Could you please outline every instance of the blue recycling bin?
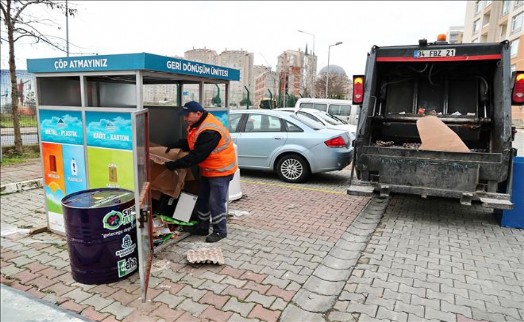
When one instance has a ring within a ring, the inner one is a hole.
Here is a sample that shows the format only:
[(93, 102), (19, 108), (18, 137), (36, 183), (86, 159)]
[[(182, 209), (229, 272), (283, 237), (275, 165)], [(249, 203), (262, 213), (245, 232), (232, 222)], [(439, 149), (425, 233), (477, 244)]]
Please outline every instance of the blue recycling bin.
[(515, 157), (513, 161), (513, 174), (512, 191), (512, 195), (511, 199), (515, 207), (511, 210), (504, 210), (502, 213), (501, 222), (501, 226), (506, 227), (515, 228), (519, 228), (524, 229), (524, 157)]

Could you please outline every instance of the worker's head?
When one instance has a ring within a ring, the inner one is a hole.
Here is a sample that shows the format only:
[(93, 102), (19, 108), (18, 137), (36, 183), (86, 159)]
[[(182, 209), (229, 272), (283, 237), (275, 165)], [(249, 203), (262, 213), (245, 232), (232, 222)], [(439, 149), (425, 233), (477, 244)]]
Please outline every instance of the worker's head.
[(184, 121), (190, 126), (191, 126), (200, 120), (201, 117), (205, 110), (201, 105), (201, 104), (195, 101), (190, 101), (185, 104), (182, 108), (181, 113), (182, 113), (184, 117)]

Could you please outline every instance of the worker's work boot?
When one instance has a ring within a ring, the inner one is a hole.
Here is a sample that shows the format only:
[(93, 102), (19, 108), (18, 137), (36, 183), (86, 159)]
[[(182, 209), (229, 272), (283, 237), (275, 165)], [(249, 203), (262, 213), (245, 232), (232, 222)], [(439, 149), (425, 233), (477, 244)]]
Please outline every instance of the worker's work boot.
[(213, 233), (208, 236), (207, 235), (206, 242), (210, 243), (214, 243), (220, 241), (222, 239), (227, 237), (227, 235), (222, 234), (214, 232)]
[(205, 236), (209, 235), (209, 229), (210, 227), (209, 222), (200, 222), (193, 226), (185, 227), (184, 231), (188, 232), (192, 235)]

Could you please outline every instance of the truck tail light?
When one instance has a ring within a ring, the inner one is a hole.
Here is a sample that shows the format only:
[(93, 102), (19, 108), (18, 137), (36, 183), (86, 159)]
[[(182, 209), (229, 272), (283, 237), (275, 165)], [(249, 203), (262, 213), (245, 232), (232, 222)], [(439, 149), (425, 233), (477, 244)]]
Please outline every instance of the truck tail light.
[(354, 75), (353, 78), (353, 96), (352, 98), (353, 104), (359, 105), (363, 103), (364, 89), (364, 75)]
[(347, 146), (346, 145), (346, 141), (341, 137), (343, 136), (339, 136), (328, 140), (324, 142), (328, 147), (333, 148), (338, 148)]
[(514, 80), (512, 96), (512, 105), (524, 105), (524, 72), (522, 71), (517, 71), (514, 76)]

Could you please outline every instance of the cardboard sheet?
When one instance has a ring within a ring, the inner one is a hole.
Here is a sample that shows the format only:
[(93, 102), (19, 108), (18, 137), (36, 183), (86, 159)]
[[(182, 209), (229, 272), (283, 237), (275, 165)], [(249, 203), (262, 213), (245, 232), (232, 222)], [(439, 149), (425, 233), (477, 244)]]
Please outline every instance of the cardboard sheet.
[(176, 199), (178, 198), (183, 187), (187, 171), (186, 169), (177, 169), (176, 171), (172, 171), (165, 168), (164, 162), (171, 160), (175, 160), (184, 156), (186, 153), (180, 151), (180, 149), (172, 149), (169, 153), (165, 154), (166, 147), (157, 146), (159, 147), (150, 147), (150, 160), (151, 182), (151, 187), (153, 196), (158, 196), (158, 192), (160, 192), (170, 196)]
[(419, 149), (422, 150), (456, 152), (470, 152), (470, 150), (464, 143), (457, 134), (436, 116), (428, 115), (417, 120), (417, 127), (422, 143)]

